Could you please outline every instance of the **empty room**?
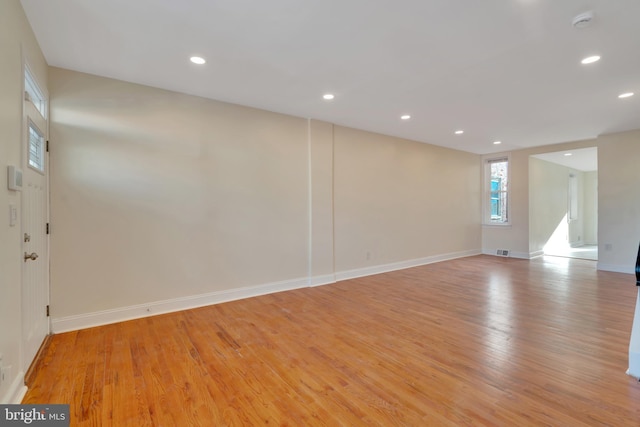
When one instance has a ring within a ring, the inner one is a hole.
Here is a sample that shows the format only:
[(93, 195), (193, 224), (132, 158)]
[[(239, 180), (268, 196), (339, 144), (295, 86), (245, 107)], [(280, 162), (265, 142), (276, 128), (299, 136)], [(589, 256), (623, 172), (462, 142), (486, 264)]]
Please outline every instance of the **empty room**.
[(640, 426), (640, 315), (635, 275), (640, 233), (640, 32), (634, 17), (640, 8), (636, 0), (523, 0), (480, 2), (470, 0), (384, 1), (77, 0), (1, 0), (0, 5), (0, 159), (6, 181), (0, 193), (0, 345), (0, 422), (27, 422), (28, 413), (60, 416), (67, 425), (160, 426), (372, 426)]

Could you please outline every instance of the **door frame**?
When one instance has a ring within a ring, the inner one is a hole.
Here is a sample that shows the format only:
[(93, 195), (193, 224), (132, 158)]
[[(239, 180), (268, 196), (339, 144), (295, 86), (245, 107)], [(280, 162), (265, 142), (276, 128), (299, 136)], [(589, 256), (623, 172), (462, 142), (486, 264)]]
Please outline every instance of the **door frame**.
[[(25, 172), (29, 170), (29, 133), (30, 123), (33, 123), (36, 128), (42, 132), (45, 142), (45, 146), (43, 150), (44, 172), (43, 171), (45, 199), (44, 203), (43, 224), (49, 224), (50, 210), (50, 184), (48, 143), (49, 129), (49, 96), (46, 88), (33, 72), (28, 60), (23, 54), (22, 69), (22, 108), (21, 161), (21, 166)], [(24, 264), (21, 268), (21, 305), (22, 313), (21, 320), (22, 324), (21, 331), (21, 356), (22, 372), (26, 373), (38, 354), (38, 350), (32, 355), (27, 353), (28, 339), (25, 321), (26, 312), (25, 283), (25, 267)], [(46, 252), (39, 261), (45, 264), (45, 282), (42, 287), (47, 307), (50, 303), (50, 249), (49, 232), (44, 232), (44, 245)], [(28, 74), (42, 95), (43, 100), (36, 100), (43, 103), (44, 114), (40, 114), (34, 102), (27, 98), (26, 78)], [(27, 252), (24, 236), (26, 231), (28, 213), (25, 208), (27, 204), (24, 187), (21, 197), (21, 210), (20, 214), (21, 232), (21, 261), (23, 253)], [(51, 317), (46, 315), (46, 331), (45, 336), (51, 334)], [(34, 111), (42, 117), (35, 117)], [(37, 122), (41, 122), (44, 126), (39, 126)], [(23, 171), (23, 179), (26, 178)], [(45, 310), (46, 306), (41, 308)]]

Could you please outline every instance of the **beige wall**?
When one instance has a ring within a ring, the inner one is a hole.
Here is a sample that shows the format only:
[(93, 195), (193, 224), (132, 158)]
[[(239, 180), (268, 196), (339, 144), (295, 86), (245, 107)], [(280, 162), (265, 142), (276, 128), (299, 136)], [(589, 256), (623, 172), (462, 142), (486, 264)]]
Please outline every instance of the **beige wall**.
[(335, 281), (334, 242), (333, 169), (334, 143), (334, 124), (316, 121), (310, 121), (309, 133), (310, 201), (311, 205), (310, 226), (310, 249), (309, 269), (310, 285)]
[(21, 306), (21, 276), (22, 258), (20, 212), (18, 216), (18, 223), (12, 228), (9, 224), (9, 205), (13, 203), (20, 211), (21, 205), (21, 192), (8, 191), (6, 181), (6, 165), (15, 165), (22, 167), (21, 143), (22, 131), (22, 119), (23, 57), (27, 60), (32, 71), (44, 86), (48, 77), (46, 64), (18, 0), (2, 0), (0, 4), (0, 174), (2, 178), (0, 188), (0, 272), (0, 352), (3, 357), (3, 366), (11, 366), (11, 374), (0, 386), (0, 402), (6, 402), (14, 398), (15, 386), (20, 384), (22, 366), (21, 357), (22, 329)]
[(51, 67), (51, 206), (52, 210), (51, 267), (53, 325), (93, 313), (252, 287), (274, 290), (333, 282), (338, 273), (371, 267), (441, 255), (459, 256), (480, 251), (478, 156), (419, 143), (190, 96)]
[[(385, 268), (408, 261), (458, 255), (504, 248), (528, 257), (540, 239), (530, 236), (529, 155), (550, 151), (597, 146), (599, 151), (598, 241), (600, 245), (599, 268), (632, 272), (640, 233), (640, 198), (638, 194), (640, 147), (640, 131), (603, 136), (595, 140), (513, 151), (511, 155), (511, 225), (507, 227), (481, 227), (481, 162), (479, 156), (319, 122), (267, 112), (54, 68), (49, 70), (52, 116), (51, 195), (53, 231), (51, 238), (51, 294), (54, 317), (63, 318), (197, 295), (285, 283), (269, 289), (331, 282), (339, 273)], [(18, 0), (3, 0), (0, 5), (0, 167), (21, 163), (22, 105), (22, 61), (24, 56), (41, 82), (47, 82), (47, 67)], [(15, 397), (9, 387), (19, 383), (21, 372), (21, 226), (10, 227), (7, 215), (0, 215), (0, 325), (0, 352), (5, 366), (12, 366), (11, 377), (0, 386), (1, 402)], [(5, 184), (0, 190), (0, 207), (7, 212), (9, 203), (21, 207), (20, 193), (8, 191)]]
[(598, 220), (599, 268), (604, 269), (632, 273), (634, 269), (640, 236), (640, 130), (603, 136), (598, 139)]
[(334, 189), (335, 217), (335, 254), (337, 271), (344, 271), (449, 253), (459, 253), (480, 248), (480, 187), (478, 179), (480, 168), (479, 156), (352, 129), (335, 126), (335, 185)]
[(51, 157), (51, 201), (53, 232), (51, 239), (52, 304), (56, 318), (186, 296), (306, 277), (308, 252), (308, 148), (306, 120), (59, 69), (53, 67), (50, 71), (52, 152)]

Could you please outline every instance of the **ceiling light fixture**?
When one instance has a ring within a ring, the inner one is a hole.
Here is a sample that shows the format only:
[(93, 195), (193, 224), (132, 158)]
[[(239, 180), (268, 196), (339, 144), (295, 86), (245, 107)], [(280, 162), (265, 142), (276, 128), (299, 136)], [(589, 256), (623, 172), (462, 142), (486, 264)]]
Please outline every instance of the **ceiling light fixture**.
[(591, 25), (593, 21), (594, 17), (594, 12), (592, 11), (588, 11), (578, 15), (573, 19), (572, 24), (574, 28), (579, 28), (577, 29), (585, 28)]
[(627, 98), (632, 96), (635, 94), (632, 92), (625, 92), (627, 93), (623, 93), (619, 95), (618, 94), (618, 98)]
[(581, 60), (581, 63), (586, 65), (587, 64), (595, 63), (601, 59), (601, 57), (597, 55), (593, 55), (585, 58)]
[(206, 61), (204, 58), (197, 56), (193, 56), (189, 58), (191, 62), (198, 65), (202, 65), (206, 63)]
[(323, 99), (328, 100), (333, 100), (335, 97), (335, 95), (328, 93), (323, 95)]
[(572, 153), (564, 153), (564, 156), (567, 157), (572, 156)]
[(400, 118), (403, 120), (407, 120), (411, 119), (411, 116), (409, 115), (402, 115)]
[(463, 134), (465, 132), (462, 130), (456, 130), (454, 133), (457, 135)]
[(498, 145), (502, 143), (501, 141), (494, 141), (493, 143), (494, 145)]

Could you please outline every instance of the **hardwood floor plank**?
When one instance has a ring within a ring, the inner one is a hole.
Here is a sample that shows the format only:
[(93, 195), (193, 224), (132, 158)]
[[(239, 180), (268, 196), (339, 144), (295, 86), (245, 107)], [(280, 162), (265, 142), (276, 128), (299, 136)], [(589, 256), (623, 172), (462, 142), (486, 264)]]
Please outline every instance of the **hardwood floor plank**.
[(245, 426), (249, 425), (486, 426), (640, 426), (640, 383), (625, 375), (636, 291), (633, 275), (596, 271), (593, 261), (547, 257), (529, 260), (476, 256), (322, 286), (291, 291), (53, 336), (38, 362), (24, 403), (71, 403), (72, 426), (165, 426), (188, 425)]

